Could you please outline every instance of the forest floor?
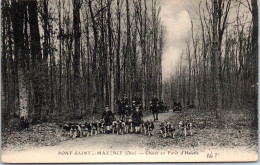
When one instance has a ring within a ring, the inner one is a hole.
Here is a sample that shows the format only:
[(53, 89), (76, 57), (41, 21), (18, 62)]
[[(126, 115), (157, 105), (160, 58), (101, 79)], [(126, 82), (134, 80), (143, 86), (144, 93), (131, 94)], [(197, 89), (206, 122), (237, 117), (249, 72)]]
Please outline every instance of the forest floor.
[[(155, 121), (155, 135), (151, 137), (146, 136), (142, 134), (128, 134), (124, 135), (108, 134), (99, 134), (96, 136), (87, 137), (72, 139), (64, 135), (64, 133), (59, 125), (54, 123), (45, 123), (33, 126), (28, 129), (8, 135), (2, 134), (2, 149), (3, 155), (22, 155), (26, 156), (27, 154), (51, 151), (54, 155), (60, 151), (85, 151), (86, 149), (97, 150), (134, 150), (149, 150), (153, 151), (162, 150), (174, 151), (181, 150), (192, 150), (198, 152), (203, 152), (210, 149), (233, 149), (237, 151), (239, 147), (241, 151), (252, 152), (258, 152), (258, 141), (257, 128), (252, 127), (252, 119), (253, 117), (251, 111), (242, 109), (240, 110), (226, 110), (221, 112), (221, 116), (218, 120), (214, 118), (214, 113), (210, 112), (199, 112), (194, 109), (186, 109), (181, 112), (172, 113), (171, 109), (168, 113), (159, 113), (159, 121)], [(162, 138), (159, 133), (159, 126), (162, 121), (169, 121), (177, 126), (177, 125), (180, 120), (188, 120), (194, 122), (197, 126), (194, 130), (194, 135), (184, 137), (182, 133), (177, 131), (174, 139), (168, 138)], [(144, 120), (148, 120), (152, 119), (152, 115), (144, 116)]]

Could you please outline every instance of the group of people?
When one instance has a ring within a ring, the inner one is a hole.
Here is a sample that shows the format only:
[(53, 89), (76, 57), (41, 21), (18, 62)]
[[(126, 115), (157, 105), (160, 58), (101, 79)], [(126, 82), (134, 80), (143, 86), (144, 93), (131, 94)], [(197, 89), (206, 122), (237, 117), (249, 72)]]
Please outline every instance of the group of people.
[[(103, 113), (101, 118), (104, 120), (104, 124), (107, 126), (112, 125), (112, 122), (116, 120), (115, 116), (109, 108), (109, 106), (105, 106), (105, 112)], [(137, 107), (136, 105), (135, 109), (132, 114), (131, 118), (133, 122), (134, 126), (140, 125), (142, 122), (143, 118), (143, 114), (138, 105)], [(122, 117), (121, 115), (120, 120), (125, 120), (126, 122), (127, 118), (128, 117)]]
[[(130, 118), (131, 118), (135, 126), (136, 125), (140, 125), (143, 121), (143, 111), (142, 100), (139, 94), (135, 94), (133, 98), (132, 104), (131, 106), (128, 98), (126, 94), (125, 93), (123, 97), (120, 101), (120, 99), (117, 99), (115, 103), (116, 103), (118, 111), (116, 112), (118, 112), (119, 120), (126, 120)], [(153, 96), (150, 102), (150, 106), (149, 108), (151, 111), (153, 115), (154, 119), (154, 121), (158, 120), (158, 111), (159, 113), (161, 107), (165, 108), (165, 104), (161, 101), (154, 95)], [(102, 115), (102, 117), (104, 120), (106, 125), (111, 125), (112, 121), (115, 120), (115, 116), (109, 108), (108, 104), (106, 107), (105, 105), (105, 111)]]
[[(120, 119), (126, 119), (126, 118), (131, 116), (132, 115), (134, 121), (135, 119), (139, 120), (144, 115), (142, 114), (143, 110), (142, 99), (138, 93), (136, 94), (135, 94), (133, 98), (132, 105), (130, 105), (129, 100), (126, 94), (125, 93), (123, 97), (121, 100), (119, 99), (116, 100), (116, 104), (118, 108), (118, 114)], [(158, 120), (158, 113), (161, 112), (167, 112), (167, 105), (163, 101), (158, 99), (155, 94), (153, 96), (150, 101), (149, 109), (152, 113), (154, 117), (154, 121), (157, 120)]]

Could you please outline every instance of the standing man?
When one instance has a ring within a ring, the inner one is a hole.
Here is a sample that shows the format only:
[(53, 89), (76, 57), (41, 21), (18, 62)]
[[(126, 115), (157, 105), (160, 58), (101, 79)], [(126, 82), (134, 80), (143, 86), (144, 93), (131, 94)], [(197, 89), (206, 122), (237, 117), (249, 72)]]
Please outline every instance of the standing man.
[(128, 116), (130, 113), (129, 101), (127, 96), (125, 93), (122, 99), (122, 103), (121, 101), (123, 109), (125, 115)]
[(150, 102), (150, 110), (152, 111), (154, 119), (155, 120), (153, 121), (158, 120), (158, 99), (154, 94), (153, 97), (151, 101)]
[(158, 102), (158, 97), (157, 99), (156, 95), (153, 95), (152, 102), (157, 104)]
[(135, 130), (136, 134), (139, 130), (140, 126), (143, 122), (142, 117), (143, 119), (143, 113), (139, 110), (139, 106), (136, 106), (132, 116), (133, 123)]
[(124, 105), (128, 105), (129, 103), (129, 102), (128, 98), (126, 94), (124, 94), (122, 101), (122, 102)]
[(105, 111), (102, 116), (102, 120), (103, 119), (105, 123), (104, 122), (105, 126), (111, 126), (112, 125), (112, 121), (116, 120), (115, 119), (114, 115), (111, 110), (110, 110), (108, 105), (105, 106)]

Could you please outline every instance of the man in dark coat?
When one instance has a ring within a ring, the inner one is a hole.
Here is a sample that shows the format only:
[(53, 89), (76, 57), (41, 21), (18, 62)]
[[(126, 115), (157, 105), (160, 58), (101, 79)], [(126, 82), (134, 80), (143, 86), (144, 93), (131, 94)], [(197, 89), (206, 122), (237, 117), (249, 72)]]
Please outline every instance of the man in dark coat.
[(132, 118), (134, 126), (140, 126), (141, 125), (143, 121), (142, 122), (143, 113), (140, 111), (138, 106), (136, 106), (135, 111), (133, 113)]
[(155, 120), (153, 121), (158, 120), (158, 98), (154, 95), (151, 101), (150, 102), (150, 108), (153, 114), (154, 119)]
[(112, 121), (115, 120), (114, 114), (112, 112), (109, 108), (109, 106), (106, 106), (105, 109), (105, 111), (102, 116), (102, 119), (104, 119), (106, 127), (107, 126), (108, 126), (112, 125)]
[(124, 97), (122, 99), (122, 104), (124, 105), (128, 105), (129, 103), (129, 102), (128, 98), (126, 94), (124, 94)]
[(155, 94), (154, 96), (153, 94), (152, 103), (153, 104), (157, 104), (159, 100), (158, 99)]
[(128, 116), (130, 115), (130, 111), (131, 111), (129, 104), (129, 100), (126, 94), (124, 94), (124, 97), (123, 97), (121, 102), (122, 108), (124, 112), (125, 115)]

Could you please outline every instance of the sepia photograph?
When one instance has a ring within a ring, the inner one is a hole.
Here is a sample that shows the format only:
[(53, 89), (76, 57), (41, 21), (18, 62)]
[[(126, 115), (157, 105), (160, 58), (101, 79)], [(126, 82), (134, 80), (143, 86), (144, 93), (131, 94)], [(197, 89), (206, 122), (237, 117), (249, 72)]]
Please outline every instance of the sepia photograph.
[(124, 163), (197, 162), (258, 162), (258, 0), (1, 0), (1, 147), (1, 163)]

